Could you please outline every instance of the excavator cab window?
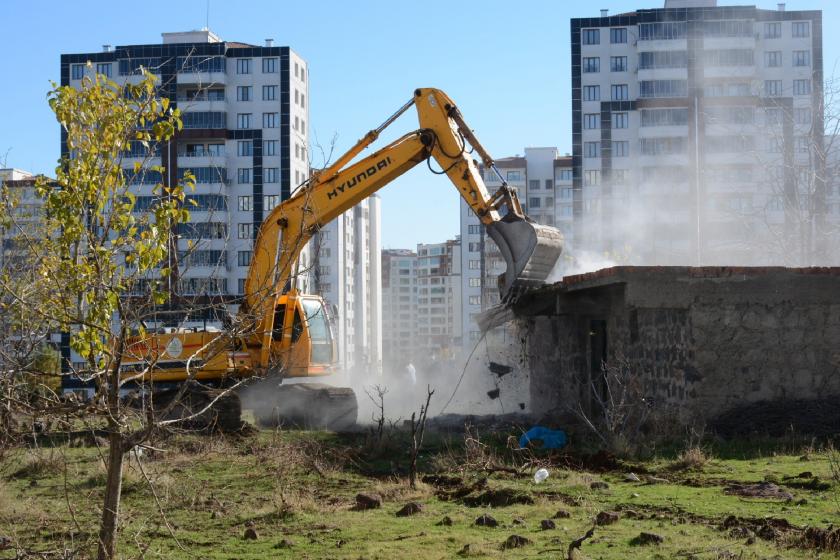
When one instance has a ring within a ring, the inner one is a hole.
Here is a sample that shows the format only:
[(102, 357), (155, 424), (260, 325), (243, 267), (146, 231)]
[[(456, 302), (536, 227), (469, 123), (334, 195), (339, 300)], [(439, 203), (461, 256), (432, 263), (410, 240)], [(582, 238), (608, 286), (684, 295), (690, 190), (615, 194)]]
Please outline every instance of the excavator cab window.
[(299, 339), (303, 331), (303, 327), (300, 314), (300, 311), (296, 308), (294, 316), (292, 330), (292, 343), (296, 343)]
[(314, 363), (327, 363), (331, 362), (333, 358), (332, 354), (333, 350), (331, 331), (326, 314), (324, 310), (322, 301), (315, 299), (301, 299), (308, 326), (311, 343), (311, 361)]
[(272, 340), (276, 342), (282, 340), (283, 336), (283, 328), (284, 324), (285, 312), (286, 307), (284, 303), (276, 306), (275, 311), (274, 322), (272, 334)]

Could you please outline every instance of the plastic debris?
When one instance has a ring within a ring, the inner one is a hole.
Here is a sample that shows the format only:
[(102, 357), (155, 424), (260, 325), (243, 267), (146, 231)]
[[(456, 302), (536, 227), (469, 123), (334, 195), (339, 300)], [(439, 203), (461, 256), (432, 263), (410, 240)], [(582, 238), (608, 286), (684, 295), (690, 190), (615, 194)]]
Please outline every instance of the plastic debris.
[(534, 475), (534, 479), (535, 483), (539, 484), (546, 480), (549, 476), (549, 472), (546, 468), (541, 468), (536, 471)]
[(534, 426), (522, 435), (519, 440), (519, 444), (520, 448), (525, 448), (532, 440), (541, 440), (543, 449), (560, 449), (566, 446), (568, 440), (566, 433), (562, 430), (554, 430), (540, 426)]

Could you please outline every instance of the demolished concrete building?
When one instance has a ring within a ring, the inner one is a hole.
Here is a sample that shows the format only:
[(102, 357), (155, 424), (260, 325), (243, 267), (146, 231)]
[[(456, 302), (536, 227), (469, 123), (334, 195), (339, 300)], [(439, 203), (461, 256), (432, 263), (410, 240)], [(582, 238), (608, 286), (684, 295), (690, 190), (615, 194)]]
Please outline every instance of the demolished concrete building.
[[(606, 363), (625, 368), (642, 382), (646, 405), (671, 410), (682, 425), (714, 422), (716, 418), (735, 417), (748, 410), (775, 411), (777, 423), (797, 423), (777, 410), (808, 410), (808, 403), (821, 402), (840, 392), (840, 268), (722, 267), (641, 267), (621, 266), (565, 278), (560, 282), (524, 296), (513, 307), (530, 372), (530, 409), (537, 415), (558, 414), (580, 406), (592, 413)], [(838, 431), (836, 404), (828, 404), (833, 414), (827, 425)], [(761, 426), (748, 427), (760, 432)]]

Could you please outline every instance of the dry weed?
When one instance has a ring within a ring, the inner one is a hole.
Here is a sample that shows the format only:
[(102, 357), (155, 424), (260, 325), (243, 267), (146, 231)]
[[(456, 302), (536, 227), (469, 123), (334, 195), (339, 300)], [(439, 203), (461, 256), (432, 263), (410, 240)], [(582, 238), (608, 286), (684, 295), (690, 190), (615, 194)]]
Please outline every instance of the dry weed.
[(378, 481), (374, 486), (372, 491), (381, 496), (384, 501), (398, 501), (421, 500), (429, 498), (434, 494), (434, 488), (429, 485), (419, 481), (416, 484), (416, 488), (412, 489), (407, 479), (397, 478), (393, 478), (385, 481)]
[(31, 451), (24, 465), (12, 475), (15, 478), (28, 478), (32, 479), (58, 475), (64, 472), (64, 457), (60, 454), (51, 449), (47, 452), (36, 450)]
[(710, 460), (709, 455), (698, 446), (692, 446), (679, 453), (675, 461), (671, 463), (670, 468), (673, 470), (702, 470)]

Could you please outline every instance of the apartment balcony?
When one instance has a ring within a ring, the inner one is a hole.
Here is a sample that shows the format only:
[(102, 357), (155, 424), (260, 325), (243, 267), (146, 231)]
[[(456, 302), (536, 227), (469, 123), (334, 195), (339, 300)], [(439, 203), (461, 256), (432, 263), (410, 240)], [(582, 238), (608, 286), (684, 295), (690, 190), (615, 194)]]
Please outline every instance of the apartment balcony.
[(227, 112), (228, 107), (226, 99), (209, 99), (206, 97), (199, 97), (179, 94), (176, 98), (178, 107), (183, 112), (187, 111), (194, 112)]
[(178, 84), (185, 84), (198, 85), (204, 87), (215, 85), (225, 85), (227, 81), (225, 72), (209, 72), (190, 70), (178, 72), (177, 77)]
[[(187, 167), (193, 168), (198, 167), (226, 167), (226, 156), (224, 150), (220, 153), (212, 153), (207, 151), (195, 152), (183, 152), (179, 151), (178, 156), (178, 166), (182, 168)], [(222, 181), (218, 180), (211, 183), (222, 183)], [(225, 184), (230, 181), (224, 181)], [(201, 181), (204, 183), (207, 181)]]

